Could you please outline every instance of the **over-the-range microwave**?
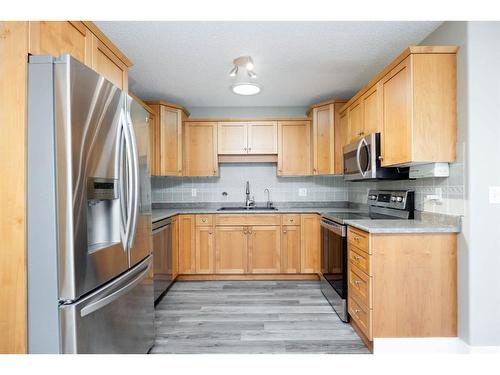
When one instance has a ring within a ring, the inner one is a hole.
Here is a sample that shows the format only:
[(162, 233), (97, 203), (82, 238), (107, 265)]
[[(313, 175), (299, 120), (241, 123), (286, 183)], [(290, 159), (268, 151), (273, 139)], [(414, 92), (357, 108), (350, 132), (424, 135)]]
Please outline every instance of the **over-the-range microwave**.
[(344, 179), (352, 181), (385, 179), (400, 180), (409, 178), (409, 167), (381, 167), (381, 162), (380, 158), (381, 154), (380, 137), (380, 133), (372, 133), (348, 145), (344, 146), (343, 153)]

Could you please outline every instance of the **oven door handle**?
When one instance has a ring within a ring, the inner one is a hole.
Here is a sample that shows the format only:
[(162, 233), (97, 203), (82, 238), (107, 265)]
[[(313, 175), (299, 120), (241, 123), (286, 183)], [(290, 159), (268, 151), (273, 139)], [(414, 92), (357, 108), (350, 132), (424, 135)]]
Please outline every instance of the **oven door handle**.
[(337, 234), (342, 237), (346, 237), (346, 227), (342, 225), (333, 225), (335, 224), (328, 223), (322, 220), (320, 223), (321, 227), (322, 227)]

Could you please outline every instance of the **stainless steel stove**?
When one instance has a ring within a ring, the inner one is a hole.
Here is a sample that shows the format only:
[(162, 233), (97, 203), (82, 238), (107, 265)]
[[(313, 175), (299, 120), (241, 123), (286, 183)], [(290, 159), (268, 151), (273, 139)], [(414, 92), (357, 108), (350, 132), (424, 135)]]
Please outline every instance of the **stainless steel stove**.
[(348, 322), (347, 303), (347, 227), (346, 221), (353, 220), (392, 220), (396, 219), (403, 220), (414, 218), (414, 192), (407, 190), (370, 190), (367, 195), (368, 212), (338, 212), (324, 213), (321, 218), (321, 290), (343, 322)]

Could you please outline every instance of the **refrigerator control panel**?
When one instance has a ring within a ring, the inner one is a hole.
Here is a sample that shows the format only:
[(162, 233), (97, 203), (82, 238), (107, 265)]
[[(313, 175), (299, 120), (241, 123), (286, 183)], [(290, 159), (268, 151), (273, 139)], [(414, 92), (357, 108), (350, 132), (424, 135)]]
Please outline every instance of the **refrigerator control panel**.
[(87, 194), (87, 200), (112, 200), (118, 198), (118, 180), (114, 179), (98, 178), (92, 178), (92, 177), (88, 179)]

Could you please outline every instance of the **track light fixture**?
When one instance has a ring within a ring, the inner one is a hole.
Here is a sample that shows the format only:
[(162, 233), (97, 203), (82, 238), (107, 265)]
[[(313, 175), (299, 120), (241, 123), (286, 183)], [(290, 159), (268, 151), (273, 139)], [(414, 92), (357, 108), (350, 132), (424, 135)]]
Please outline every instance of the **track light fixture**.
[(238, 74), (240, 70), (240, 68), (246, 70), (247, 75), (251, 79), (257, 79), (257, 74), (253, 71), (255, 67), (253, 60), (251, 56), (241, 56), (233, 60), (233, 67), (229, 73), (229, 77), (236, 77), (236, 82), (231, 86), (231, 90), (236, 94), (241, 95), (253, 95), (258, 94), (261, 90), (260, 86), (254, 83), (249, 82), (245, 81), (244, 77)]

